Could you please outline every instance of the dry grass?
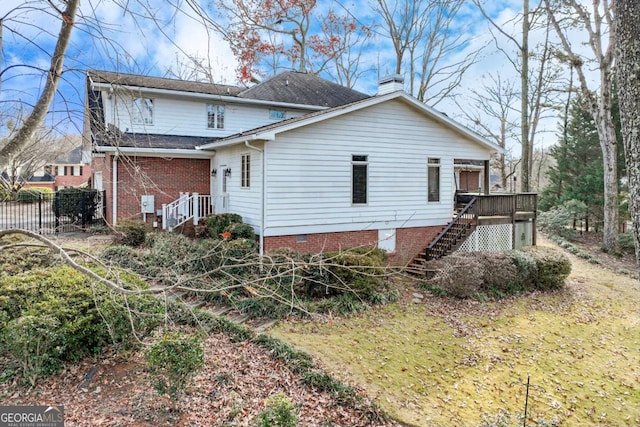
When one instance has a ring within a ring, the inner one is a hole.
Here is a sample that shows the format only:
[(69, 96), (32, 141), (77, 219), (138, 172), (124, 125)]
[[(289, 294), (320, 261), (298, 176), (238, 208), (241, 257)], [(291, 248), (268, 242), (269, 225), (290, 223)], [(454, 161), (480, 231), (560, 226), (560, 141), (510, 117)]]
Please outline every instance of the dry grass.
[(385, 410), (403, 422), (424, 426), (477, 426), (483, 414), (497, 414), (501, 409), (518, 414), (524, 410), (526, 376), (531, 375), (529, 407), (531, 418), (558, 419), (561, 426), (617, 426), (640, 425), (640, 287), (637, 281), (572, 257), (573, 268), (568, 287), (563, 293), (537, 294), (491, 303), (463, 302), (428, 297), (423, 304), (399, 303), (352, 318), (325, 323), (285, 323), (274, 330), (274, 334), (315, 355), (331, 370), (340, 376), (363, 385)]

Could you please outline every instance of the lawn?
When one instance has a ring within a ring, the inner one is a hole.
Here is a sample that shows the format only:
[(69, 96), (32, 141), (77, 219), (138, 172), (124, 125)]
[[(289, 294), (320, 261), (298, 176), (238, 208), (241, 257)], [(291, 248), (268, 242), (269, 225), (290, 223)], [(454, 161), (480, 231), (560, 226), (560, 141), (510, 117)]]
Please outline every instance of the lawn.
[(364, 386), (386, 411), (401, 422), (422, 426), (478, 426), (485, 416), (493, 417), (502, 410), (518, 415), (524, 411), (527, 378), (530, 377), (528, 419), (558, 420), (561, 426), (619, 426), (640, 425), (640, 286), (635, 280), (572, 257), (573, 268), (566, 291), (550, 294), (536, 294), (495, 302), (456, 301), (433, 297), (426, 293), (422, 303), (412, 302), (413, 289), (407, 288), (403, 301), (350, 318), (321, 322), (302, 322), (284, 323), (271, 330), (272, 334), (317, 357), (324, 366), (338, 377)]

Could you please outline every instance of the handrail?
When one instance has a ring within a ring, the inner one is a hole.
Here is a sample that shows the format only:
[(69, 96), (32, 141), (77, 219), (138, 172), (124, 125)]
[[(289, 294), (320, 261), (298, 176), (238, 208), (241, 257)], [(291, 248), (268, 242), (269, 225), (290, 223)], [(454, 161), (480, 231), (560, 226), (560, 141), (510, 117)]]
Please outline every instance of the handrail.
[(205, 217), (213, 213), (212, 197), (209, 195), (200, 195), (197, 193), (190, 194), (186, 193), (181, 195), (178, 199), (168, 204), (162, 204), (162, 210), (163, 214), (162, 221), (162, 228), (171, 231), (176, 227), (183, 224), (192, 219), (196, 225), (200, 218)]
[(425, 252), (428, 261), (430, 258), (430, 253), (440, 242), (444, 237), (448, 235), (452, 228), (461, 222), (461, 221), (470, 210), (472, 214), (472, 219), (477, 219), (477, 214), (472, 208), (476, 202), (477, 198), (474, 196), (463, 208), (456, 216), (447, 226), (429, 245), (426, 249)]

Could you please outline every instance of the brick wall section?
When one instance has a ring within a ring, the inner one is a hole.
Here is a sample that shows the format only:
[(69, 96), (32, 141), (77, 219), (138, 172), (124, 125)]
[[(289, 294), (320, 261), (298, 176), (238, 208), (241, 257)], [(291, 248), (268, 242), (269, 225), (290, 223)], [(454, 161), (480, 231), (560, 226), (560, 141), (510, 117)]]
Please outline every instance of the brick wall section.
[[(378, 237), (378, 230), (368, 230), (364, 231), (307, 234), (307, 242), (303, 243), (296, 242), (296, 235), (270, 236), (264, 238), (265, 252), (280, 248), (290, 248), (302, 253), (312, 253), (336, 251), (342, 249), (359, 246), (376, 246)], [(441, 225), (431, 227), (417, 227), (396, 229), (396, 251), (390, 254), (389, 261), (390, 265), (404, 266), (414, 257), (425, 249), (428, 244), (435, 238), (442, 229)]]
[(396, 251), (390, 257), (390, 262), (392, 265), (403, 266), (407, 265), (409, 261), (424, 250), (442, 230), (444, 226), (433, 226), (429, 227), (417, 227), (396, 229)]
[[(87, 165), (82, 165), (82, 175), (78, 176), (70, 175), (59, 175), (55, 176), (55, 187), (77, 187), (86, 183), (92, 175), (91, 166)], [(63, 169), (64, 165), (54, 165), (59, 167), (60, 174)], [(67, 165), (68, 170), (79, 165)]]
[(273, 236), (264, 237), (265, 252), (275, 249), (282, 248), (290, 248), (302, 253), (313, 253), (337, 251), (342, 249), (360, 246), (376, 246), (378, 237), (377, 230), (328, 233), (323, 233), (307, 234), (307, 242), (296, 242), (296, 235)]
[[(118, 219), (129, 219), (142, 220), (140, 200), (142, 195), (155, 195), (155, 211), (161, 209), (163, 203), (167, 204), (177, 199), (181, 192), (197, 193), (205, 195), (210, 193), (210, 161), (206, 159), (185, 159), (175, 158), (169, 159), (149, 157), (128, 157), (118, 160)], [(103, 171), (103, 185), (107, 193), (107, 217), (109, 222), (113, 223), (112, 212), (112, 158), (109, 154), (103, 159), (94, 159), (94, 169)], [(147, 214), (147, 222), (152, 223), (156, 218), (155, 214)]]

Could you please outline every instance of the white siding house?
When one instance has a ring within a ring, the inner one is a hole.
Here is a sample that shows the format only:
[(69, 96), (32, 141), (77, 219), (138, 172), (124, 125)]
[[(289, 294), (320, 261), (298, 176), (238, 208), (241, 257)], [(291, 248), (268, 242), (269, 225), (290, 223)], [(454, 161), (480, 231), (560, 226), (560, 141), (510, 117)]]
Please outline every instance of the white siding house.
[[(397, 262), (405, 262), (428, 244), (451, 219), (457, 185), (454, 165), (460, 160), (483, 165), (487, 177), (489, 157), (500, 148), (402, 91), (402, 83), (391, 78), (376, 96), (369, 96), (304, 73), (288, 72), (249, 89), (103, 72), (88, 72), (85, 140), (94, 153), (93, 166), (107, 192), (107, 219), (114, 224), (119, 218), (142, 218), (157, 225), (169, 217), (168, 206), (198, 194), (200, 214), (232, 212), (238, 214), (257, 231), (262, 252), (285, 246), (304, 252), (328, 251), (356, 245), (377, 245), (397, 255)], [(175, 207), (181, 215), (189, 209)], [(141, 200), (145, 200), (145, 210), (141, 213)]]

